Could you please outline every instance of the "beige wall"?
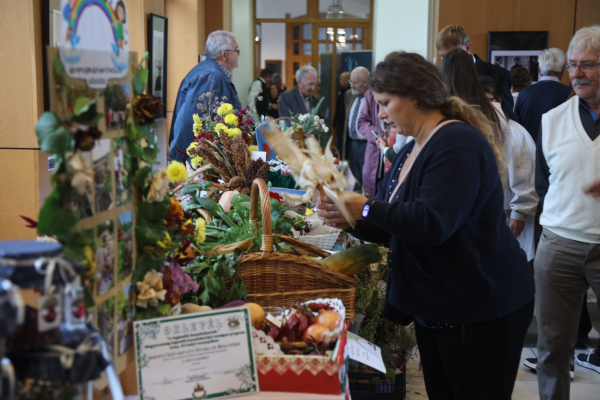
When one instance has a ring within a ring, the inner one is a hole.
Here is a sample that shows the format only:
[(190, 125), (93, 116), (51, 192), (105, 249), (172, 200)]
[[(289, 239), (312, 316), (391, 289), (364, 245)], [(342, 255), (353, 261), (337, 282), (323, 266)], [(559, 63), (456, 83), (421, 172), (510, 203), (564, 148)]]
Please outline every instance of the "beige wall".
[(38, 146), (34, 131), (35, 123), (43, 110), (42, 72), (41, 65), (41, 0), (4, 0), (0, 17), (0, 72), (0, 108), (2, 115), (0, 124), (0, 240), (15, 239), (29, 239), (35, 237), (35, 230), (25, 228), (18, 215), (24, 215), (36, 218), (40, 205), (38, 175), (37, 170), (39, 155)]

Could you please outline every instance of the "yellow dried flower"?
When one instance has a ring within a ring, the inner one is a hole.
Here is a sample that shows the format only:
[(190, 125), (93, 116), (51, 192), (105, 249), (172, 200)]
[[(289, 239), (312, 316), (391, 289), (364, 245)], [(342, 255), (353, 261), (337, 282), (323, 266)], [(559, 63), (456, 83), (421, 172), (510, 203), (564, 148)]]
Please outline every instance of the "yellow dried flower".
[(183, 214), (184, 210), (182, 204), (174, 198), (172, 196), (170, 199), (171, 204), (167, 207), (168, 211), (170, 214), (179, 215)]
[(83, 250), (85, 257), (86, 258), (82, 261), (85, 265), (85, 276), (89, 277), (93, 277), (95, 275), (97, 267), (97, 263), (95, 261), (95, 254), (93, 250), (90, 246), (85, 246)]
[(172, 183), (176, 183), (184, 181), (187, 181), (188, 177), (187, 170), (183, 163), (176, 161), (172, 161), (167, 168), (167, 172), (169, 179)]
[(196, 142), (192, 142), (188, 147), (186, 151), (186, 152), (190, 158), (191, 157), (193, 156), (190, 153), (190, 151), (194, 148), (198, 146), (198, 143)]
[(206, 239), (205, 231), (206, 232), (205, 220), (201, 218), (197, 218), (195, 222), (196, 226), (196, 239), (197, 243), (203, 243)]
[(193, 118), (194, 124), (202, 126), (202, 121), (198, 114), (193, 114)]
[(193, 124), (193, 132), (195, 137), (197, 137), (202, 131), (202, 126), (203, 125)]
[(156, 201), (162, 201), (164, 197), (167, 193), (169, 188), (169, 180), (167, 172), (165, 168), (163, 167), (152, 176), (150, 188), (147, 196), (149, 202)]
[(239, 125), (239, 121), (237, 116), (232, 114), (229, 114), (225, 116), (224, 120), (226, 124), (233, 125), (237, 127)]
[(253, 146), (249, 146), (248, 149), (250, 151), (259, 151), (258, 148), (259, 147)]
[(229, 128), (227, 132), (229, 137), (235, 137), (242, 134), (241, 130), (239, 128)]
[(196, 156), (191, 159), (191, 164), (194, 169), (198, 168), (198, 166), (202, 165), (203, 161), (204, 162), (203, 158), (199, 156)]
[(222, 103), (220, 107), (218, 108), (217, 113), (219, 115), (224, 115), (231, 114), (233, 110), (233, 106), (231, 104), (227, 103)]
[(221, 130), (227, 133), (229, 128), (224, 124), (222, 123), (217, 123), (215, 127), (215, 131), (218, 136), (221, 136), (220, 130), (221, 132)]

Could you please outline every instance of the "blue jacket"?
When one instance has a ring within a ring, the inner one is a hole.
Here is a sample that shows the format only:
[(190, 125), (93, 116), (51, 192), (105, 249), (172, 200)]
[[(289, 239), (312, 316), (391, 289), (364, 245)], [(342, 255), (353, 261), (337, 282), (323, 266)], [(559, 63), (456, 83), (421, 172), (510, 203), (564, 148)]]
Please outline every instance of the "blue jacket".
[(534, 297), (534, 281), (524, 253), (508, 227), (504, 210), (504, 193), (493, 151), (483, 135), (470, 125), (463, 123), (449, 123), (438, 131), (421, 151), (393, 201), (387, 201), (396, 186), (399, 168), (414, 145), (413, 141), (404, 146), (395, 158), (393, 164), (378, 187), (377, 194), (366, 219), (361, 219), (352, 235), (362, 239), (391, 246), (388, 257), (389, 269), (384, 315), (395, 322), (406, 323), (414, 316), (427, 321), (451, 323), (470, 323), (486, 321), (502, 317), (526, 305)]
[(522, 125), (532, 136), (533, 140), (537, 142), (537, 138), (540, 128), (542, 115), (563, 103), (567, 100), (573, 89), (569, 86), (554, 81), (544, 80), (530, 86), (526, 87), (519, 92), (516, 103), (514, 112), (515, 116), (515, 121)]
[[(241, 105), (235, 87), (217, 62), (211, 59), (207, 58), (192, 69), (183, 80), (179, 88), (172, 120), (169, 141), (169, 160), (183, 161), (187, 157), (177, 151), (185, 152), (190, 143), (194, 140), (193, 127), (193, 114), (203, 114), (198, 108), (200, 94), (211, 92), (224, 102), (232, 104), (234, 109), (240, 111)], [(224, 96), (227, 100), (222, 100)]]

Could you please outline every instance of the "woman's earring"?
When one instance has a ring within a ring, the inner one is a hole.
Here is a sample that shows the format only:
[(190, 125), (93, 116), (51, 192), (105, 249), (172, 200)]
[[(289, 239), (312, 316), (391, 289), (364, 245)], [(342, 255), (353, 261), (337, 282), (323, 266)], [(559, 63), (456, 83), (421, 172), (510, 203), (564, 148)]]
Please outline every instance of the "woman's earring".
[(414, 106), (416, 108), (418, 108), (418, 103), (415, 103)]

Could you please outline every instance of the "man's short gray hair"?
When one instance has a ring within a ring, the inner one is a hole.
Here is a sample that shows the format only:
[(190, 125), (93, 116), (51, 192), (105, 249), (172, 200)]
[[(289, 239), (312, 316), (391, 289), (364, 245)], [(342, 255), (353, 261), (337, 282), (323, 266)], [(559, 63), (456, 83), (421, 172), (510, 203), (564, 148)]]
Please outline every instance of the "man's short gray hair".
[(582, 28), (576, 32), (570, 43), (568, 50), (568, 57), (570, 58), (573, 51), (582, 51), (587, 52), (593, 49), (600, 52), (600, 25), (593, 25), (595, 26), (586, 27)]
[(317, 78), (317, 73), (316, 69), (309, 65), (305, 65), (297, 70), (296, 73), (296, 80), (299, 81), (305, 78), (306, 76), (309, 72), (313, 73)]
[(271, 78), (271, 82), (275, 84), (275, 83), (279, 83), (282, 80), (281, 75), (280, 73), (274, 73)]
[(231, 50), (236, 50), (232, 48), (232, 40), (236, 36), (232, 33), (227, 31), (219, 30), (213, 32), (208, 36), (206, 44), (204, 53), (206, 57), (213, 59), (218, 58), (220, 54), (224, 51)]
[(555, 48), (544, 49), (538, 56), (538, 59), (540, 71), (542, 75), (547, 75), (551, 72), (557, 73), (561, 73), (564, 69), (566, 62), (566, 58), (564, 53), (561, 49)]

